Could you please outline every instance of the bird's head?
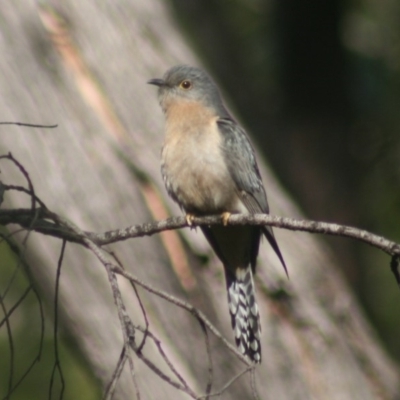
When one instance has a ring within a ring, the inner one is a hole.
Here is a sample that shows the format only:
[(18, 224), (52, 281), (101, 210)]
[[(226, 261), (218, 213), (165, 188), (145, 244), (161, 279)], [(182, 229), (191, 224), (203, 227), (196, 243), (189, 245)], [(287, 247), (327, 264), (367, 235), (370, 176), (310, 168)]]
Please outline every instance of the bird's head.
[(159, 101), (165, 113), (170, 106), (179, 101), (195, 102), (199, 102), (204, 106), (215, 109), (216, 113), (220, 115), (226, 113), (218, 88), (206, 72), (198, 68), (186, 65), (179, 65), (171, 68), (165, 73), (162, 79), (158, 78), (149, 80), (148, 83), (159, 87), (158, 93)]

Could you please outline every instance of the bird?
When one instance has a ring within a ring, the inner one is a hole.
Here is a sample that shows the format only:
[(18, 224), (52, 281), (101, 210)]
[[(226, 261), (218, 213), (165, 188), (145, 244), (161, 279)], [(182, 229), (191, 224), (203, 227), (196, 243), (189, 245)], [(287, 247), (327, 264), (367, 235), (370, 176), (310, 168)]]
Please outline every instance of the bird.
[(259, 310), (255, 295), (254, 277), (261, 236), (265, 236), (279, 259), (287, 275), (287, 267), (270, 226), (229, 225), (229, 216), (238, 213), (254, 214), (259, 213), (269, 213), (269, 206), (253, 148), (245, 131), (227, 110), (217, 85), (203, 69), (187, 65), (177, 65), (167, 70), (162, 78), (151, 79), (147, 83), (158, 87), (158, 99), (165, 117), (165, 138), (161, 153), (161, 173), (168, 193), (185, 213), (187, 222), (191, 225), (195, 216), (221, 215), (222, 225), (201, 226), (202, 231), (214, 251), (224, 266), (229, 311), (236, 344), (239, 351), (253, 363), (261, 363), (261, 327)]

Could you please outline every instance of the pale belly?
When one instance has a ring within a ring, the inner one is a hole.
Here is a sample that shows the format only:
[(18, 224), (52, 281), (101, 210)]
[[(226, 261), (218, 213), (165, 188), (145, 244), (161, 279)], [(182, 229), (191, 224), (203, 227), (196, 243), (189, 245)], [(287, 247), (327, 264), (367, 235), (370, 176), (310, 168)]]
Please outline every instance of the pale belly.
[(179, 205), (188, 212), (210, 214), (229, 212), (235, 213), (240, 212), (245, 212), (247, 211), (237, 195), (235, 185), (228, 171), (219, 148), (211, 143), (209, 147), (204, 142), (200, 149), (197, 142), (195, 146), (190, 140), (186, 140), (184, 144), (174, 145), (165, 145), (162, 154), (162, 171), (165, 184), (169, 193)]

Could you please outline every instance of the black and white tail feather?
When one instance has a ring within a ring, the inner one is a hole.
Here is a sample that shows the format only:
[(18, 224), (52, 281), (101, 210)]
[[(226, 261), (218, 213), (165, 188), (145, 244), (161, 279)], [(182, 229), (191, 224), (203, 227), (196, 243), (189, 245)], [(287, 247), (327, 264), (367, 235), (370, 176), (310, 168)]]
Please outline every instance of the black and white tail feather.
[(232, 326), (234, 333), (237, 346), (241, 353), (249, 357), (249, 359), (255, 363), (261, 363), (261, 347), (260, 343), (261, 329), (259, 311), (255, 296), (255, 292), (252, 269), (250, 265), (246, 268), (237, 268), (234, 274), (230, 271), (226, 271), (227, 290), (228, 296), (228, 302)]

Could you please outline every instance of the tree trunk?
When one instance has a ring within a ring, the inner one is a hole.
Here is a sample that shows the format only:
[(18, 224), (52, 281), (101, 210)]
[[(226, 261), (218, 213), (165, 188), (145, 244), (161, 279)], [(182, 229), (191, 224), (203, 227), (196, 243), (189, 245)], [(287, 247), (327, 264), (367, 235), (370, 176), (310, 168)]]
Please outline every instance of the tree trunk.
[[(159, 154), (163, 139), (163, 119), (154, 88), (145, 84), (148, 79), (161, 76), (166, 69), (177, 63), (201, 64), (178, 30), (165, 2), (154, 0), (87, 1), (65, 0), (57, 11), (65, 20), (64, 25), (48, 7), (39, 9), (31, 2), (17, 0), (2, 6), (0, 76), (2, 121), (59, 124), (51, 130), (1, 126), (1, 154), (11, 152), (24, 166), (33, 182), (36, 193), (51, 210), (71, 220), (83, 230), (99, 232), (164, 218), (166, 205), (173, 216), (181, 213), (166, 196), (159, 170)], [(257, 290), (262, 322), (263, 363), (256, 369), (256, 389), (262, 399), (392, 399), (399, 395), (398, 370), (384, 352), (335, 266), (335, 258), (323, 243), (307, 234), (276, 230), (276, 235), (289, 268), (290, 280), (286, 280), (278, 261), (264, 242), (258, 266)], [(136, 239), (108, 246), (128, 270), (149, 284), (197, 306), (233, 343), (221, 266), (200, 233), (186, 229), (181, 232)], [(63, 326), (72, 333), (96, 375), (105, 387), (110, 380), (122, 348), (122, 334), (106, 273), (94, 256), (81, 246), (68, 243), (62, 269), (59, 305)], [(207, 380), (204, 333), (195, 318), (145, 291), (140, 290), (151, 327), (177, 368), (197, 394), (204, 393)], [(54, 297), (56, 267), (61, 247), (60, 240), (32, 233), (27, 241), (27, 255), (35, 280), (50, 302)], [(159, 378), (138, 359), (133, 358), (139, 391), (144, 399), (186, 399), (190, 397)], [(244, 368), (215, 337), (210, 336), (214, 368), (213, 390), (217, 391)], [(259, 161), (273, 214), (298, 217), (300, 213), (265, 165)], [(249, 375), (245, 375), (225, 390), (222, 398), (237, 399), (252, 398), (253, 391)], [(119, 278), (124, 300), (134, 324), (144, 323), (141, 311), (131, 286)], [(116, 399), (137, 398), (127, 367), (118, 385)], [(2, 179), (9, 184), (24, 184), (21, 174), (8, 162), (1, 164)], [(3, 207), (29, 207), (29, 198), (20, 194), (7, 194)], [(154, 346), (146, 345), (144, 352), (156, 361), (160, 358)], [(276, 294), (281, 287), (288, 293), (283, 299)]]

